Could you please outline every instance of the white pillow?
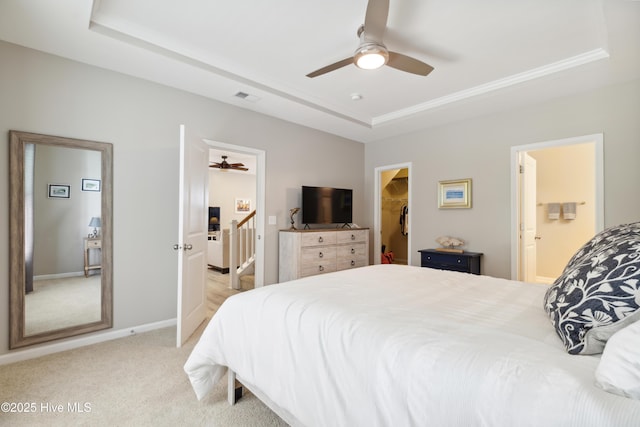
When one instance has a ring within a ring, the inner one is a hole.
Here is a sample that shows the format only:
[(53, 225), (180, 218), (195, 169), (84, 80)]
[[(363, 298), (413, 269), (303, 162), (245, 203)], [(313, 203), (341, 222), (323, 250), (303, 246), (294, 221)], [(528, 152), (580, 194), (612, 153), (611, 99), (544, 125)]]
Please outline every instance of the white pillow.
[(607, 342), (595, 374), (597, 385), (608, 392), (640, 400), (640, 321), (637, 321), (615, 333)]

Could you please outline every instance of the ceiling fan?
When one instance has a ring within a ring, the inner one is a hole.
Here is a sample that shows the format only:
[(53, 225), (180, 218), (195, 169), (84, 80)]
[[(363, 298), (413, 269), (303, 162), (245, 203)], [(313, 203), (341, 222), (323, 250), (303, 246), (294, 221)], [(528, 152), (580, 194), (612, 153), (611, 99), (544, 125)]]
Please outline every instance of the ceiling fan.
[(244, 167), (244, 163), (228, 163), (226, 159), (229, 157), (225, 155), (222, 155), (222, 162), (215, 162), (209, 165), (209, 167), (213, 168), (217, 168), (223, 170), (229, 170), (229, 169), (233, 170), (248, 171), (248, 168)]
[(386, 65), (399, 70), (418, 75), (425, 76), (432, 71), (433, 67), (416, 59), (387, 49), (383, 42), (383, 37), (386, 29), (389, 7), (389, 0), (369, 0), (366, 11), (365, 22), (357, 31), (360, 43), (353, 56), (324, 67), (306, 75), (310, 78), (316, 77), (343, 67), (352, 63), (362, 69), (376, 69)]

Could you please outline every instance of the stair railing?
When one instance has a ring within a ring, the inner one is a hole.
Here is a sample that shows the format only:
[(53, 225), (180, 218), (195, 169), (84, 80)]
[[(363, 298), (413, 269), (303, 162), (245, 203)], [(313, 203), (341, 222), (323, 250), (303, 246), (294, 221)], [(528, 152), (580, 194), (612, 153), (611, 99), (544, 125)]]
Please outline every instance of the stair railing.
[(252, 266), (255, 261), (255, 256), (256, 244), (255, 240), (256, 234), (256, 211), (254, 210), (239, 222), (235, 220), (231, 221), (229, 249), (230, 253), (229, 259), (231, 288), (236, 289), (240, 289), (240, 277), (245, 270)]

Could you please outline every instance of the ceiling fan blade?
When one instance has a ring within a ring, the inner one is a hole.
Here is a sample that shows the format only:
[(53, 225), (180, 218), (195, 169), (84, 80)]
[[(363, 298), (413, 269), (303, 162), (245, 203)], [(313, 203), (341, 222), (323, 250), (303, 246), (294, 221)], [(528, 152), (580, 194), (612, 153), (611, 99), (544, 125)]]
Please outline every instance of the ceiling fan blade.
[(386, 65), (396, 69), (418, 75), (425, 76), (429, 74), (435, 68), (423, 62), (405, 55), (398, 53), (389, 51), (389, 59)]
[(222, 167), (218, 164), (212, 164), (208, 166), (211, 168), (220, 168)]
[(382, 44), (387, 23), (389, 8), (389, 0), (369, 0), (366, 11), (364, 26), (364, 36), (365, 40)]
[(231, 169), (244, 171), (248, 171), (250, 169), (243, 167), (231, 167)]
[(344, 59), (335, 63), (324, 67), (310, 73), (305, 76), (312, 78), (319, 76), (338, 69), (353, 63), (353, 57), (348, 58)]
[(245, 165), (242, 163), (231, 163), (230, 166), (233, 167), (241, 167)]

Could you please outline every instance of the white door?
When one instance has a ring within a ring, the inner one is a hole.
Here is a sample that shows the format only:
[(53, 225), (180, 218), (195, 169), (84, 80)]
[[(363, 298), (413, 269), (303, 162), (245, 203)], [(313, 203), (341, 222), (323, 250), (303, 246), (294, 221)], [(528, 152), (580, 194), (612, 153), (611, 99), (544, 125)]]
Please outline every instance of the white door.
[(177, 319), (177, 347), (181, 346), (205, 319), (206, 315), (206, 277), (207, 265), (206, 254), (208, 229), (207, 222), (208, 190), (208, 154), (209, 148), (204, 142), (197, 140), (185, 141), (185, 127), (180, 125), (180, 172), (178, 244), (174, 247), (178, 252), (178, 296)]
[(521, 232), (521, 275), (520, 280), (528, 282), (536, 282), (537, 278), (536, 239), (536, 189), (537, 169), (536, 160), (525, 152), (521, 152), (521, 224), (520, 228)]

